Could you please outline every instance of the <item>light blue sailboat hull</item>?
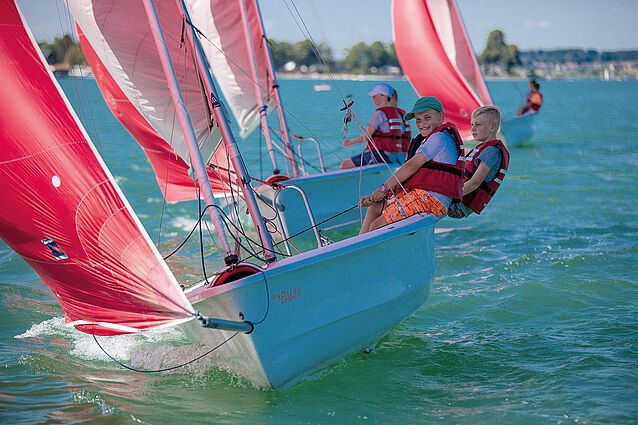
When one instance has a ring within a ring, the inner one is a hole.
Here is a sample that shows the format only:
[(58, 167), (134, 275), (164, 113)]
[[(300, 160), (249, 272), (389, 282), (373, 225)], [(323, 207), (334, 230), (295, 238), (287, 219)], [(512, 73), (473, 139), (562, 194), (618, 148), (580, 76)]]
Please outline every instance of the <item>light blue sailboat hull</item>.
[[(393, 225), (320, 248), (277, 262), (264, 271), (221, 286), (210, 288), (203, 285), (187, 291), (186, 295), (195, 308), (203, 314), (230, 320), (240, 320), (240, 312), (244, 319), (256, 324), (251, 334), (238, 334), (215, 352), (221, 366), (248, 379), (256, 385), (281, 389), (293, 384), (319, 369), (371, 345), (422, 305), (429, 294), (431, 281), (435, 271), (433, 232), (437, 218), (414, 216)], [(201, 327), (195, 320), (181, 325), (186, 333), (207, 346), (214, 347), (235, 333)]]
[(534, 123), (538, 112), (536, 112), (512, 118), (504, 121), (501, 126), (501, 129), (505, 137), (505, 140), (508, 147), (513, 147), (524, 143), (533, 137), (535, 124)]

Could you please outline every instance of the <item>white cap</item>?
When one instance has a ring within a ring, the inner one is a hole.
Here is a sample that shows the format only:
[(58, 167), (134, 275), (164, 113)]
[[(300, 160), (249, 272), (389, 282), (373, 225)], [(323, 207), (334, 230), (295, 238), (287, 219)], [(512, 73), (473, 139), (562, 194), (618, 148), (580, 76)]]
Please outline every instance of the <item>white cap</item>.
[(392, 97), (394, 90), (389, 84), (384, 83), (380, 83), (375, 85), (372, 89), (372, 90), (367, 93), (370, 96), (374, 96), (378, 94), (382, 94), (388, 97)]

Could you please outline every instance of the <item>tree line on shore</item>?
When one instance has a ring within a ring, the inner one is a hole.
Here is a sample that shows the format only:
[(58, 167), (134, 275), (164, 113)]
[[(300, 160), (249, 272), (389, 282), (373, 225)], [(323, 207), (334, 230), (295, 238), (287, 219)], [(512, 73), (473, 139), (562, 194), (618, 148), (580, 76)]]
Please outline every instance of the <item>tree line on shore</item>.
[[(365, 74), (401, 74), (400, 66), (393, 43), (387, 44), (376, 40), (370, 44), (359, 42), (345, 49), (345, 56), (341, 60), (334, 59), (331, 47), (324, 43), (314, 44), (309, 40), (292, 42), (269, 39), (270, 50), (275, 68), (279, 71), (290, 72), (323, 72)], [(615, 51), (599, 52), (595, 50), (573, 49), (564, 49), (525, 51), (521, 52), (516, 45), (505, 43), (505, 34), (499, 30), (493, 30), (489, 35), (484, 49), (478, 56), (479, 63), (487, 70), (495, 66), (503, 69), (506, 74), (510, 74), (515, 67), (532, 68), (535, 62), (587, 64), (596, 62), (638, 61), (638, 51)], [(39, 44), (48, 62), (52, 64), (59, 63), (67, 63), (71, 65), (82, 65), (87, 63), (79, 43), (73, 41), (69, 34), (62, 37), (56, 37), (52, 43), (43, 42)]]

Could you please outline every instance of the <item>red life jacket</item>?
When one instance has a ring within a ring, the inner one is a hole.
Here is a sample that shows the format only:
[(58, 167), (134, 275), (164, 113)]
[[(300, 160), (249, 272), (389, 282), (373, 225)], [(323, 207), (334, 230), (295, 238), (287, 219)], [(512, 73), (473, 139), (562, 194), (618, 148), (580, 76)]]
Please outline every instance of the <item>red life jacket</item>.
[[(428, 138), (438, 132), (445, 132), (450, 136), (456, 145), (458, 157), (457, 161), (454, 165), (442, 163), (431, 160), (427, 161), (420, 169), (403, 183), (404, 188), (417, 188), (442, 194), (458, 200), (462, 199), (463, 185), (463, 175), (465, 164), (462, 140), (455, 125), (448, 122), (440, 126), (431, 133)], [(418, 148), (422, 143), (424, 137), (419, 134), (411, 142), (408, 152), (408, 160), (414, 156)]]
[[(382, 132), (378, 129), (373, 133), (372, 138), (375, 145), (378, 150), (393, 153), (407, 152), (407, 149), (409, 145), (410, 133), (406, 128), (406, 132), (403, 131), (404, 125), (403, 116), (405, 115), (405, 111), (401, 109), (393, 107), (381, 107), (376, 109), (383, 112), (388, 119), (389, 127), (389, 132)], [(407, 132), (407, 139), (403, 136)], [(368, 145), (367, 150), (372, 149)]]
[(534, 112), (540, 111), (539, 110), (542, 104), (543, 96), (540, 92), (537, 92), (540, 97), (541, 101), (541, 102), (537, 104), (538, 103), (533, 102), (532, 99), (535, 93), (531, 92), (529, 92), (527, 96), (527, 99), (530, 105), (529, 110), (530, 110)]
[(510, 154), (503, 144), (500, 140), (494, 140), (482, 143), (475, 148), (466, 156), (465, 175), (465, 181), (467, 181), (475, 174), (477, 167), (474, 160), (479, 156), (482, 151), (488, 147), (494, 146), (501, 150), (501, 162), (499, 171), (495, 177), (490, 183), (483, 181), (475, 191), (463, 197), (463, 204), (472, 209), (475, 213), (479, 214), (489, 202), (502, 182), (509, 165)]

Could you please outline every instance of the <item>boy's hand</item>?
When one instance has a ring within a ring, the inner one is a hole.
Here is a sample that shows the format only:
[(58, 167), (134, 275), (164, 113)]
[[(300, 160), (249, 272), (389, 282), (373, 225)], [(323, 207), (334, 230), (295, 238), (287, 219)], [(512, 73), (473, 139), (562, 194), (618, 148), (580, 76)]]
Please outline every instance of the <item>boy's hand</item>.
[(378, 189), (377, 189), (370, 195), (370, 199), (375, 202), (379, 202), (383, 200), (385, 197), (386, 193), (384, 192), (382, 192)]
[(369, 195), (367, 195), (362, 197), (361, 196), (359, 203), (359, 207), (368, 207), (372, 205), (373, 203), (371, 200)]

